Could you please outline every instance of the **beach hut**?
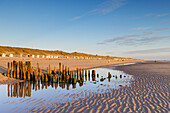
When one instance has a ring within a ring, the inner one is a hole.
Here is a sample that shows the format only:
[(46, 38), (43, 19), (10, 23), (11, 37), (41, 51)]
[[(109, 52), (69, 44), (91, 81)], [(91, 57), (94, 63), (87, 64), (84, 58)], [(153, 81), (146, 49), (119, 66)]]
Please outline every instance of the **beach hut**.
[(35, 58), (35, 55), (32, 55), (32, 58)]
[(23, 57), (23, 54), (20, 54), (20, 57)]
[(42, 55), (42, 58), (45, 58), (45, 55)]
[(40, 55), (37, 55), (37, 58), (40, 58)]
[(46, 56), (46, 58), (50, 58), (50, 56)]
[(13, 57), (13, 54), (10, 54), (9, 57)]
[(6, 57), (6, 54), (4, 53), (3, 52), (2, 57)]

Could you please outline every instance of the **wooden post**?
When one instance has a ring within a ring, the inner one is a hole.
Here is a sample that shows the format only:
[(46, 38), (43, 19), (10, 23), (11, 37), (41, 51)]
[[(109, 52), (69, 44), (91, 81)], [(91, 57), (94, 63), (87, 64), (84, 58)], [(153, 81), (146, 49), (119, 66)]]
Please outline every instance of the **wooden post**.
[(55, 75), (56, 73), (56, 67), (54, 65), (54, 71), (53, 71)]
[(68, 66), (68, 76), (70, 74), (70, 70)]
[(51, 67), (49, 63), (49, 73), (51, 76)]
[(21, 60), (20, 65), (20, 76), (22, 80), (23, 78), (23, 62)]
[(69, 75), (66, 76), (67, 82), (69, 82)]
[(67, 66), (65, 66), (65, 74), (67, 75), (68, 74), (67, 70)]
[(45, 82), (48, 82), (48, 77), (46, 73), (45, 76)]
[(19, 63), (17, 63), (17, 79), (19, 79)]
[(13, 68), (14, 72), (14, 78), (16, 78), (16, 72), (17, 66), (16, 68), (17, 64), (16, 66), (16, 61), (13, 61), (13, 63), (14, 67), (13, 65), (14, 70)]
[(59, 82), (58, 81), (58, 74), (56, 74), (55, 77), (55, 83)]
[(62, 73), (64, 73), (64, 65), (62, 65)]
[(11, 62), (11, 78), (13, 78), (13, 62)]
[(8, 61), (8, 78), (10, 75), (10, 63)]
[(77, 67), (77, 81), (79, 78), (79, 69)]
[(24, 75), (24, 80), (26, 80), (26, 74), (25, 67), (23, 71)]
[(61, 75), (61, 63), (59, 63), (59, 75)]
[(37, 81), (37, 79), (38, 69), (37, 69), (33, 72), (35, 72), (35, 81)]
[(44, 73), (42, 73), (41, 80), (41, 82), (44, 82)]

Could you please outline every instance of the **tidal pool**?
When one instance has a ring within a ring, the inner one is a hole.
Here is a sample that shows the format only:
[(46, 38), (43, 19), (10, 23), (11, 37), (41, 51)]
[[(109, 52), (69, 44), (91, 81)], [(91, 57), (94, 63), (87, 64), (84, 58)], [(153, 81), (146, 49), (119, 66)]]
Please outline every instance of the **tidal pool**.
[[(107, 68), (108, 67), (103, 67), (105, 68), (98, 68), (92, 69), (91, 68), (90, 73), (92, 73), (92, 70), (96, 70), (96, 75), (94, 76), (84, 76), (84, 81), (82, 82), (78, 82), (75, 84), (62, 82), (58, 83), (50, 82), (43, 82), (39, 81), (35, 82), (29, 81), (31, 82), (16, 83), (12, 84), (0, 85), (0, 110), (2, 113), (11, 112), (20, 112), (24, 111), (25, 112), (29, 112), (30, 109), (36, 108), (36, 106), (43, 106), (47, 107), (51, 105), (51, 103), (60, 103), (69, 102), (77, 100), (84, 98), (86, 98), (91, 95), (95, 93), (105, 93), (111, 91), (111, 89), (117, 89), (123, 87), (128, 87), (134, 79), (132, 75), (125, 74), (124, 72)], [(111, 76), (109, 78), (108, 76), (108, 72), (110, 72)], [(97, 74), (98, 74), (100, 75), (98, 77)]]

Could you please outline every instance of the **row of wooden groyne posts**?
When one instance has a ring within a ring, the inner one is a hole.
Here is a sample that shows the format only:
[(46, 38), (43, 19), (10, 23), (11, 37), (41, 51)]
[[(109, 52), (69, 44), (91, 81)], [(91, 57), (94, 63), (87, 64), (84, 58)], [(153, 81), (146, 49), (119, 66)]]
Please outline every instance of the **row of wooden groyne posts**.
[[(22, 80), (33, 81), (37, 81), (46, 82), (51, 81), (58, 82), (68, 82), (73, 83), (80, 82), (80, 83), (84, 81), (84, 75), (86, 80), (87, 79), (87, 75), (90, 78), (91, 75), (93, 81), (95, 81), (96, 77), (96, 72), (94, 69), (90, 75), (90, 70), (86, 70), (77, 68), (77, 70), (75, 71), (70, 71), (69, 67), (63, 65), (62, 66), (60, 62), (59, 64), (59, 68), (57, 70), (55, 66), (54, 65), (54, 70), (51, 70), (51, 66), (50, 65), (47, 67), (47, 71), (42, 72), (42, 71), (39, 67), (39, 63), (37, 63), (37, 68), (35, 69), (31, 66), (31, 62), (30, 61), (26, 61), (24, 64), (22, 61), (16, 62), (18, 61), (14, 61), (12, 62), (8, 62), (8, 73), (3, 75), (12, 78), (14, 78)], [(97, 77), (99, 77), (99, 74), (97, 74)], [(87, 74), (88, 72), (88, 75)]]

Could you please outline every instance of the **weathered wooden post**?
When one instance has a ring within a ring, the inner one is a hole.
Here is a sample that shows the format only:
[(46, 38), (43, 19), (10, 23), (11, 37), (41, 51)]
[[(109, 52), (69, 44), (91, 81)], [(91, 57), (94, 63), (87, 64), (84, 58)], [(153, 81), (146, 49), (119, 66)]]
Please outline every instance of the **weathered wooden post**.
[(19, 63), (17, 63), (17, 79), (19, 79)]
[(69, 77), (70, 79), (69, 75), (66, 76), (67, 82), (69, 82)]
[(25, 67), (23, 71), (24, 75), (24, 80), (26, 80), (26, 74)]
[(88, 70), (88, 76), (90, 82), (90, 70)]
[(109, 71), (108, 74), (108, 78), (111, 78), (111, 75)]
[[(31, 64), (29, 62), (28, 69), (28, 75), (27, 73), (28, 79), (26, 79), (30, 81), (31, 79), (30, 75), (31, 73)], [(26, 70), (27, 72), (27, 67), (25, 68)]]
[(70, 74), (70, 70), (68, 66), (68, 76)]
[(58, 74), (56, 74), (55, 77), (55, 83), (59, 82), (58, 81)]
[(8, 78), (10, 75), (10, 63), (8, 61)]
[(95, 79), (96, 71), (94, 70), (92, 70), (92, 80), (95, 81)]
[(20, 76), (22, 80), (23, 78), (23, 62), (21, 60), (20, 65)]
[(13, 62), (11, 62), (11, 78), (13, 78)]
[(44, 82), (44, 73), (42, 73), (41, 80), (41, 82)]
[(77, 67), (77, 80), (79, 80), (79, 69)]
[(33, 80), (37, 81), (37, 78), (38, 70), (37, 68), (34, 72), (35, 79)]
[(45, 76), (45, 82), (48, 82), (48, 77), (46, 73)]
[(54, 72), (53, 70), (54, 73), (52, 74), (56, 74), (56, 67), (54, 65)]
[(51, 67), (49, 63), (49, 73), (51, 76)]
[(65, 74), (67, 75), (68, 74), (67, 70), (67, 66), (65, 66)]
[(97, 74), (97, 78), (99, 78), (99, 74)]
[(17, 66), (16, 68), (17, 64), (16, 66), (16, 61), (13, 61), (13, 63), (14, 67), (13, 65), (14, 70), (13, 68), (14, 72), (14, 78), (16, 78), (16, 74)]
[(61, 63), (59, 63), (59, 75), (61, 75)]

